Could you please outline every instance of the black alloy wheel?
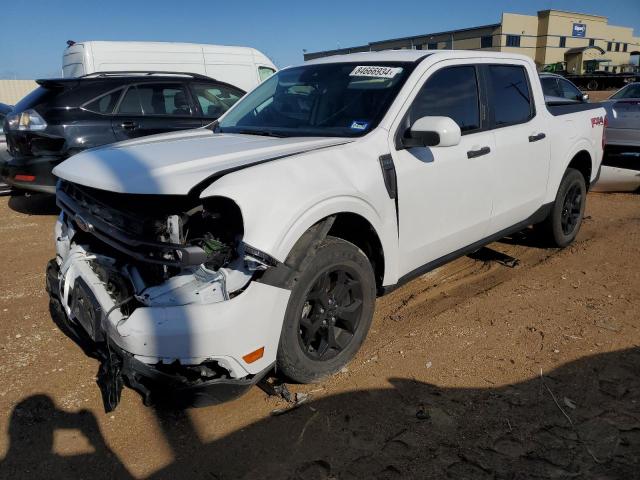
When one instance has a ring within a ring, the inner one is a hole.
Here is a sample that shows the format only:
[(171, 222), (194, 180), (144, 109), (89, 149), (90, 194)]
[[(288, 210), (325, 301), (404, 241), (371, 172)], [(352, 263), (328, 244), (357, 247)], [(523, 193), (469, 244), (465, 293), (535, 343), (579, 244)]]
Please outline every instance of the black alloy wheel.
[(581, 187), (577, 184), (573, 184), (567, 192), (563, 204), (561, 216), (561, 224), (562, 230), (565, 235), (571, 235), (581, 219), (582, 207), (582, 203), (583, 201)]
[(560, 184), (554, 201), (548, 216), (540, 225), (539, 229), (543, 235), (542, 239), (545, 245), (548, 246), (564, 248), (573, 242), (581, 227), (586, 204), (587, 190), (585, 177), (579, 170), (568, 168)]
[(300, 317), (299, 340), (304, 352), (310, 359), (323, 361), (333, 358), (350, 345), (358, 326), (363, 308), (361, 283), (355, 279), (355, 273), (344, 268), (322, 271), (307, 295)]
[[(291, 286), (291, 291), (283, 323), (276, 359), (276, 371), (281, 372), (291, 380), (302, 383), (312, 383), (338, 371), (348, 363), (364, 342), (372, 321), (376, 296), (376, 281), (372, 264), (362, 250), (355, 245), (343, 239), (327, 236), (313, 251)], [(303, 253), (294, 247), (294, 257)], [(303, 244), (304, 253), (310, 255)]]

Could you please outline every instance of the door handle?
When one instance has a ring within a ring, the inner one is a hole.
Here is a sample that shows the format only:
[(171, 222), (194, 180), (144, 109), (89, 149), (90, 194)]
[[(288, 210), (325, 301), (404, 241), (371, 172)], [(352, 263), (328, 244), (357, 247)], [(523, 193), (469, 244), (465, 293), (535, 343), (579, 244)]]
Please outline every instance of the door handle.
[(469, 159), (478, 157), (489, 154), (490, 152), (490, 147), (486, 146), (476, 150), (471, 150), (467, 152), (467, 156)]
[(538, 134), (529, 136), (528, 138), (529, 142), (533, 142), (541, 140), (545, 138), (547, 138), (546, 137), (545, 133), (540, 133)]
[(123, 121), (120, 126), (124, 129), (127, 130), (132, 130), (136, 128), (138, 126), (136, 122), (130, 121)]

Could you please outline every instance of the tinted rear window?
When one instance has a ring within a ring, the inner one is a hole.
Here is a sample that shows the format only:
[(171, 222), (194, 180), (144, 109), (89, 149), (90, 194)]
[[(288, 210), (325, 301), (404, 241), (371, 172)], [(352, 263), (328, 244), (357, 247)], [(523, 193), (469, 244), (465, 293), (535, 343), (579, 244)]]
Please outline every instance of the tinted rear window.
[(490, 105), (494, 113), (494, 121), (497, 126), (526, 122), (532, 115), (531, 97), (525, 69), (519, 66), (505, 65), (491, 65), (489, 68), (489, 83)]
[(50, 102), (58, 96), (64, 91), (62, 88), (47, 88), (40, 86), (23, 98), (15, 105), (14, 110), (19, 112), (36, 106), (41, 104)]

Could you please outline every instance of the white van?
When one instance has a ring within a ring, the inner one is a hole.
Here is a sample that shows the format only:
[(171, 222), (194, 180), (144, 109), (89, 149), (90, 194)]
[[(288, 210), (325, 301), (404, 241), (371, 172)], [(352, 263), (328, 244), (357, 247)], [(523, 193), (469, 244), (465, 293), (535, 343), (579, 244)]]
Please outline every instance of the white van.
[(254, 48), (244, 47), (186, 43), (164, 42), (85, 41), (76, 43), (70, 42), (63, 55), (63, 77), (67, 78), (80, 76), (103, 71), (154, 71), (199, 73), (236, 86), (246, 91), (251, 90), (263, 80), (277, 71), (276, 67), (268, 57)]

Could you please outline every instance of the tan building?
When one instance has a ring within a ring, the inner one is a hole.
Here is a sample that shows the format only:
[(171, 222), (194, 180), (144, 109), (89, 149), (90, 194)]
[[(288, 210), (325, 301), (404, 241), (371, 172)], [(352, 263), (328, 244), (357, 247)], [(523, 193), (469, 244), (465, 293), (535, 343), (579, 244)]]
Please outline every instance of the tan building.
[[(32, 91), (38, 86), (34, 80), (0, 80), (0, 103), (3, 103), (11, 105), (15, 104), (26, 95)], [(0, 131), (1, 129), (1, 123), (0, 125)]]
[(331, 55), (367, 51), (375, 51), (391, 49), (450, 49), (487, 50), (525, 54), (534, 59), (540, 70), (546, 65), (565, 62), (568, 72), (581, 73), (598, 70), (613, 72), (629, 71), (636, 68), (640, 51), (640, 38), (635, 36), (632, 28), (609, 25), (606, 17), (594, 15), (553, 10), (543, 10), (534, 15), (503, 13), (500, 23), (475, 27), (374, 42), (359, 46), (321, 52), (305, 53), (305, 60)]

